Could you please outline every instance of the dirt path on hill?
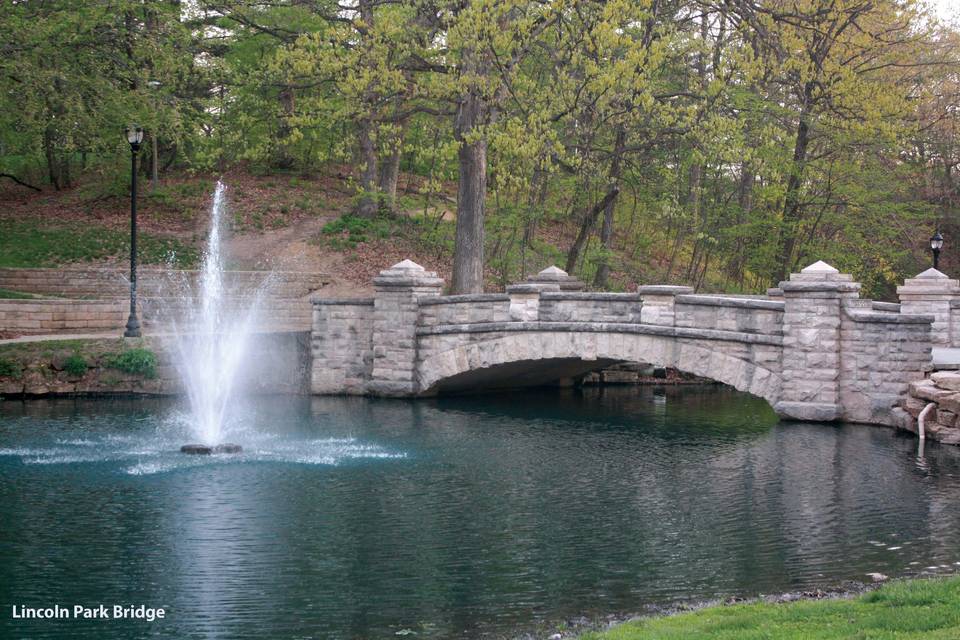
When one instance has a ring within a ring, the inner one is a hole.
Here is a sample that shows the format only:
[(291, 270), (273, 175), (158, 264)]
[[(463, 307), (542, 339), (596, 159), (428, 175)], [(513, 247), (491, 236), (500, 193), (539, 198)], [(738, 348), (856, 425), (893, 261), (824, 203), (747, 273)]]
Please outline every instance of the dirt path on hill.
[(342, 275), (346, 269), (344, 255), (326, 248), (312, 240), (317, 237), (324, 225), (334, 217), (319, 217), (301, 220), (292, 226), (274, 230), (240, 233), (231, 236), (226, 240), (229, 259), (229, 268), (244, 270), (269, 270), (318, 272), (330, 275), (333, 281), (322, 290), (326, 297), (361, 297), (372, 293), (372, 285), (361, 286), (344, 279)]

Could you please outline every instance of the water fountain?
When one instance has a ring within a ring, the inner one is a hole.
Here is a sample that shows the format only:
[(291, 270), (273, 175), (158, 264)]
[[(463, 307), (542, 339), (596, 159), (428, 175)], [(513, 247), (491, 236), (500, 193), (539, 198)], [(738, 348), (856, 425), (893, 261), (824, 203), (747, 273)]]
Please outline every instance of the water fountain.
[(247, 349), (258, 306), (259, 292), (254, 292), (246, 309), (229, 305), (224, 278), (224, 262), (221, 232), (223, 214), (226, 208), (226, 186), (219, 180), (215, 189), (211, 211), (210, 230), (198, 282), (194, 284), (185, 318), (186, 328), (176, 332), (177, 366), (188, 394), (191, 411), (191, 428), (200, 443), (184, 445), (180, 451), (190, 454), (217, 454), (240, 453), (241, 446), (222, 442), (225, 424), (238, 373)]

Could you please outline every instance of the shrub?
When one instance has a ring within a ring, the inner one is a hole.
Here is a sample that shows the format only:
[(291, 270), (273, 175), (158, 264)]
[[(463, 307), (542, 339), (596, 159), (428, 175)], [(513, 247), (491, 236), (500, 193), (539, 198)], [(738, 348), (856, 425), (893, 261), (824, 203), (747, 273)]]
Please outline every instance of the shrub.
[(111, 357), (107, 362), (108, 366), (117, 369), (126, 373), (138, 374), (151, 379), (157, 376), (156, 365), (157, 367), (157, 357), (152, 351), (142, 348), (136, 348), (127, 350)]
[(390, 238), (395, 232), (393, 221), (384, 215), (371, 219), (362, 218), (351, 214), (345, 214), (339, 218), (324, 225), (320, 233), (326, 236), (331, 236), (328, 241), (330, 245), (339, 248), (352, 247), (359, 243), (367, 242), (371, 236), (382, 239)]
[(0, 357), (0, 377), (5, 377), (20, 378), (22, 371), (22, 367), (18, 361), (2, 357)]
[(65, 360), (63, 368), (69, 375), (78, 377), (84, 375), (88, 368), (88, 364), (84, 358), (84, 357), (78, 354), (73, 354)]

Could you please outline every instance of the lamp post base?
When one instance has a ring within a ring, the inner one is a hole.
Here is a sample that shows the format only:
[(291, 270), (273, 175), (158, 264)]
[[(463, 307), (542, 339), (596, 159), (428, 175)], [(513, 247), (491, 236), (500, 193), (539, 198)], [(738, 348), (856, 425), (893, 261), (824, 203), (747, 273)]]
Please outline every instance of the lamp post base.
[(124, 333), (124, 337), (133, 338), (141, 337), (141, 331), (140, 324), (135, 315), (131, 314), (127, 321)]

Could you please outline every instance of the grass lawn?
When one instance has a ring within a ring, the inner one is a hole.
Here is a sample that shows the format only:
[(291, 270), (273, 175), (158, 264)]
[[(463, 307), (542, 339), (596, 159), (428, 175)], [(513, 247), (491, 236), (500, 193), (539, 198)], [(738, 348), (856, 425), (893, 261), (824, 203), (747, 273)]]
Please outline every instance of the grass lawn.
[(960, 578), (893, 582), (867, 594), (848, 600), (803, 601), (785, 604), (756, 603), (730, 606), (714, 606), (694, 612), (659, 618), (648, 618), (625, 623), (605, 632), (589, 633), (580, 637), (585, 640), (831, 640), (839, 639), (861, 640), (933, 640), (960, 639)]
[(32, 294), (15, 291), (4, 289), (0, 289), (0, 299), (33, 299), (35, 296)]
[[(55, 227), (41, 227), (35, 222), (23, 222), (3, 221), (0, 225), (0, 267), (51, 267), (78, 262), (106, 260), (112, 258), (125, 258), (129, 250), (129, 232), (106, 228), (91, 224), (71, 224)], [(142, 264), (156, 264), (171, 261), (180, 268), (195, 266), (199, 252), (174, 238), (167, 238), (141, 232), (138, 236), (138, 255)]]

